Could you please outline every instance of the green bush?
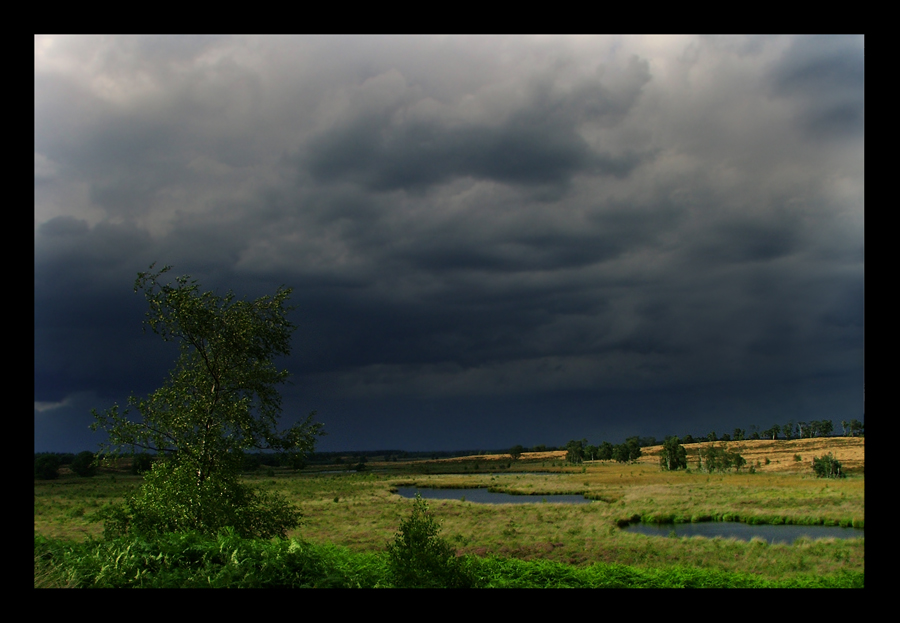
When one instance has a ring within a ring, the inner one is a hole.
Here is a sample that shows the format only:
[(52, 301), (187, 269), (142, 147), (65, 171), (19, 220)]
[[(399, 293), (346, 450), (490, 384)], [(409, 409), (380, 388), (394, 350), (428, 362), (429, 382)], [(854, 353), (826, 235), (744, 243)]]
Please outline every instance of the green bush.
[(49, 480), (58, 478), (59, 474), (58, 470), (61, 463), (60, 458), (53, 454), (43, 454), (35, 456), (35, 479)]
[(196, 476), (190, 466), (161, 461), (154, 464), (150, 472), (146, 474), (143, 486), (122, 505), (107, 507), (100, 512), (104, 522), (104, 538), (114, 538), (128, 534), (157, 535), (172, 532), (195, 531), (212, 535), (229, 526), (240, 537), (268, 539), (275, 537), (285, 538), (288, 530), (299, 525), (301, 514), (286, 498), (241, 483), (236, 476), (208, 479), (198, 487), (194, 483)]
[(88, 451), (84, 451), (76, 454), (71, 464), (71, 470), (79, 476), (86, 477), (92, 477), (96, 474), (97, 466), (94, 453)]
[(139, 475), (149, 471), (152, 467), (153, 459), (149, 453), (134, 454), (131, 466), (131, 473), (135, 475)]
[(813, 469), (817, 477), (842, 478), (845, 476), (843, 472), (841, 463), (830, 453), (822, 457), (813, 457)]
[(394, 541), (388, 545), (389, 562), (394, 585), (403, 588), (461, 588), (472, 587), (476, 584), (473, 574), (467, 569), (467, 559), (457, 557), (451, 545), (438, 536), (440, 524), (429, 511), (427, 503), (417, 494), (410, 517), (402, 521)]

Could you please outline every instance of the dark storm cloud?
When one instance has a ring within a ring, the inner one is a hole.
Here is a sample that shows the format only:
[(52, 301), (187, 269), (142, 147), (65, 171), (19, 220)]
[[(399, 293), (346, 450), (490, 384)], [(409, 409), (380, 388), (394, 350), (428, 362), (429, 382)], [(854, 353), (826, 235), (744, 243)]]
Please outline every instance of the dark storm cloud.
[(810, 137), (819, 139), (852, 136), (862, 131), (864, 122), (864, 45), (861, 37), (849, 36), (813, 36), (798, 38), (790, 47), (782, 61), (772, 73), (772, 90), (778, 96), (796, 99), (800, 102), (801, 107), (797, 114), (801, 124)]
[[(416, 189), (467, 176), (525, 186), (566, 183), (574, 174), (585, 173), (625, 177), (642, 159), (633, 153), (617, 156), (592, 149), (577, 130), (577, 125), (590, 122), (609, 125), (619, 122), (637, 102), (641, 89), (650, 79), (647, 63), (633, 56), (617, 92), (605, 86), (597, 75), (560, 93), (554, 86), (552, 78), (536, 79), (530, 85), (524, 102), (510, 103), (510, 110), (501, 110), (499, 119), (477, 123), (417, 114), (417, 105), (433, 102), (420, 89), (408, 86), (399, 76), (392, 75), (374, 84), (366, 83), (354, 93), (353, 117), (342, 124), (325, 131), (311, 141), (301, 162), (319, 181), (352, 180), (374, 190)], [(391, 80), (399, 91), (386, 103), (382, 92), (384, 80)]]
[[(846, 406), (861, 381), (863, 342), (863, 49), (861, 37), (473, 38), (38, 37), (35, 41), (35, 447), (64, 437), (42, 432), (69, 420), (83, 426), (83, 411), (157, 388), (174, 358), (170, 346), (140, 329), (146, 302), (131, 290), (135, 275), (155, 261), (197, 278), (204, 288), (254, 298), (286, 285), (293, 288), (294, 355), (283, 362), (295, 376), (285, 393), (286, 417), (296, 418), (318, 408), (333, 447), (441, 447), (549, 443), (595, 435), (694, 433), (749, 425), (753, 413)], [(477, 422), (494, 433), (467, 444)]]

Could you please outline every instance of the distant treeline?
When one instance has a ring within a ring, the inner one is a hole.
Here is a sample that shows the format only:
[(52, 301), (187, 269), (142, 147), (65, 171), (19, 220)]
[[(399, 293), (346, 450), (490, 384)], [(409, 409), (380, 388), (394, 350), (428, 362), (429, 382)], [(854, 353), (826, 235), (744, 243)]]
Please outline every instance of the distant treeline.
[[(305, 456), (288, 455), (271, 452), (245, 453), (243, 471), (253, 471), (262, 467), (289, 467), (300, 469), (309, 465), (364, 464), (370, 461), (406, 461), (436, 459), (478, 455), (512, 453), (517, 456), (524, 452), (567, 451), (567, 459), (577, 463), (581, 459), (618, 459), (633, 460), (641, 454), (636, 450), (643, 447), (662, 445), (663, 441), (651, 436), (635, 436), (627, 438), (625, 443), (616, 445), (604, 441), (596, 445), (587, 444), (587, 439), (573, 440), (562, 446), (551, 446), (540, 444), (530, 447), (516, 446), (512, 448), (438, 451), (375, 450), (315, 452)], [(675, 437), (677, 443), (682, 444), (763, 439), (786, 439), (843, 436), (849, 437), (864, 436), (864, 423), (855, 419), (840, 421), (840, 431), (836, 430), (831, 420), (791, 421), (781, 425), (775, 424), (765, 429), (753, 424), (747, 429), (735, 428), (732, 432), (719, 435), (714, 431), (701, 435), (686, 434), (682, 437)], [(89, 450), (78, 453), (44, 452), (35, 454), (36, 478), (54, 478), (60, 466), (76, 464), (80, 472), (90, 474), (89, 465), (82, 470), (75, 459), (85, 460)], [(130, 468), (133, 473), (141, 473), (149, 468), (155, 456), (149, 453), (135, 453), (131, 458)], [(105, 458), (100, 454), (94, 454), (96, 467)]]

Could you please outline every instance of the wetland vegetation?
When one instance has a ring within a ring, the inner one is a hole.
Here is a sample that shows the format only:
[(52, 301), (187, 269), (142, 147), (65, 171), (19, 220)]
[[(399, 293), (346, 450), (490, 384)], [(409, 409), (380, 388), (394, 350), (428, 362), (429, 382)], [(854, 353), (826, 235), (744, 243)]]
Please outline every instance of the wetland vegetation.
[[(429, 500), (429, 510), (441, 528), (439, 537), (465, 562), (474, 586), (863, 586), (864, 538), (799, 540), (791, 544), (704, 537), (653, 538), (619, 529), (620, 524), (638, 520), (647, 523), (725, 521), (764, 524), (824, 525), (864, 527), (864, 438), (816, 438), (730, 442), (758, 470), (724, 473), (660, 470), (658, 456), (663, 447), (645, 448), (639, 462), (589, 461), (575, 466), (564, 463), (564, 452), (523, 454), (510, 468), (496, 468), (511, 461), (506, 455), (409, 462), (369, 461), (365, 470), (328, 473), (282, 468), (243, 473), (242, 480), (293, 502), (303, 515), (301, 525), (282, 539), (244, 539), (227, 531), (216, 536), (174, 535), (151, 541), (137, 539), (103, 540), (98, 510), (122, 499), (143, 482), (123, 467), (103, 470), (91, 479), (63, 471), (57, 480), (35, 480), (35, 585), (49, 586), (395, 586), (386, 550), (417, 503), (395, 493), (400, 486), (476, 488), (534, 498), (535, 504), (479, 504), (466, 500)], [(815, 478), (812, 457), (828, 452), (841, 460), (846, 477), (839, 480)], [(595, 501), (591, 504), (561, 504), (548, 501), (553, 494), (583, 495)], [(687, 446), (689, 467), (693, 448)]]

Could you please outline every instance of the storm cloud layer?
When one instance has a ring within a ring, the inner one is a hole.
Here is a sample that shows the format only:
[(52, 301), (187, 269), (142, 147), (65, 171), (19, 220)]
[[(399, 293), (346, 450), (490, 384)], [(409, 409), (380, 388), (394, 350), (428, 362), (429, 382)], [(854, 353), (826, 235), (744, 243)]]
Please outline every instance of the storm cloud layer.
[(284, 390), (286, 423), (316, 409), (328, 432), (321, 449), (442, 449), (564, 443), (572, 438), (616, 442), (628, 435), (700, 434), (807, 419), (863, 419), (864, 38), (860, 36), (733, 37), (39, 37), (34, 38), (35, 450), (95, 449), (89, 411), (159, 387), (176, 352), (140, 327), (146, 303), (131, 290), (136, 274), (156, 261), (196, 278), (206, 288), (253, 298), (283, 285), (293, 288), (294, 353), (282, 363), (295, 377)]

